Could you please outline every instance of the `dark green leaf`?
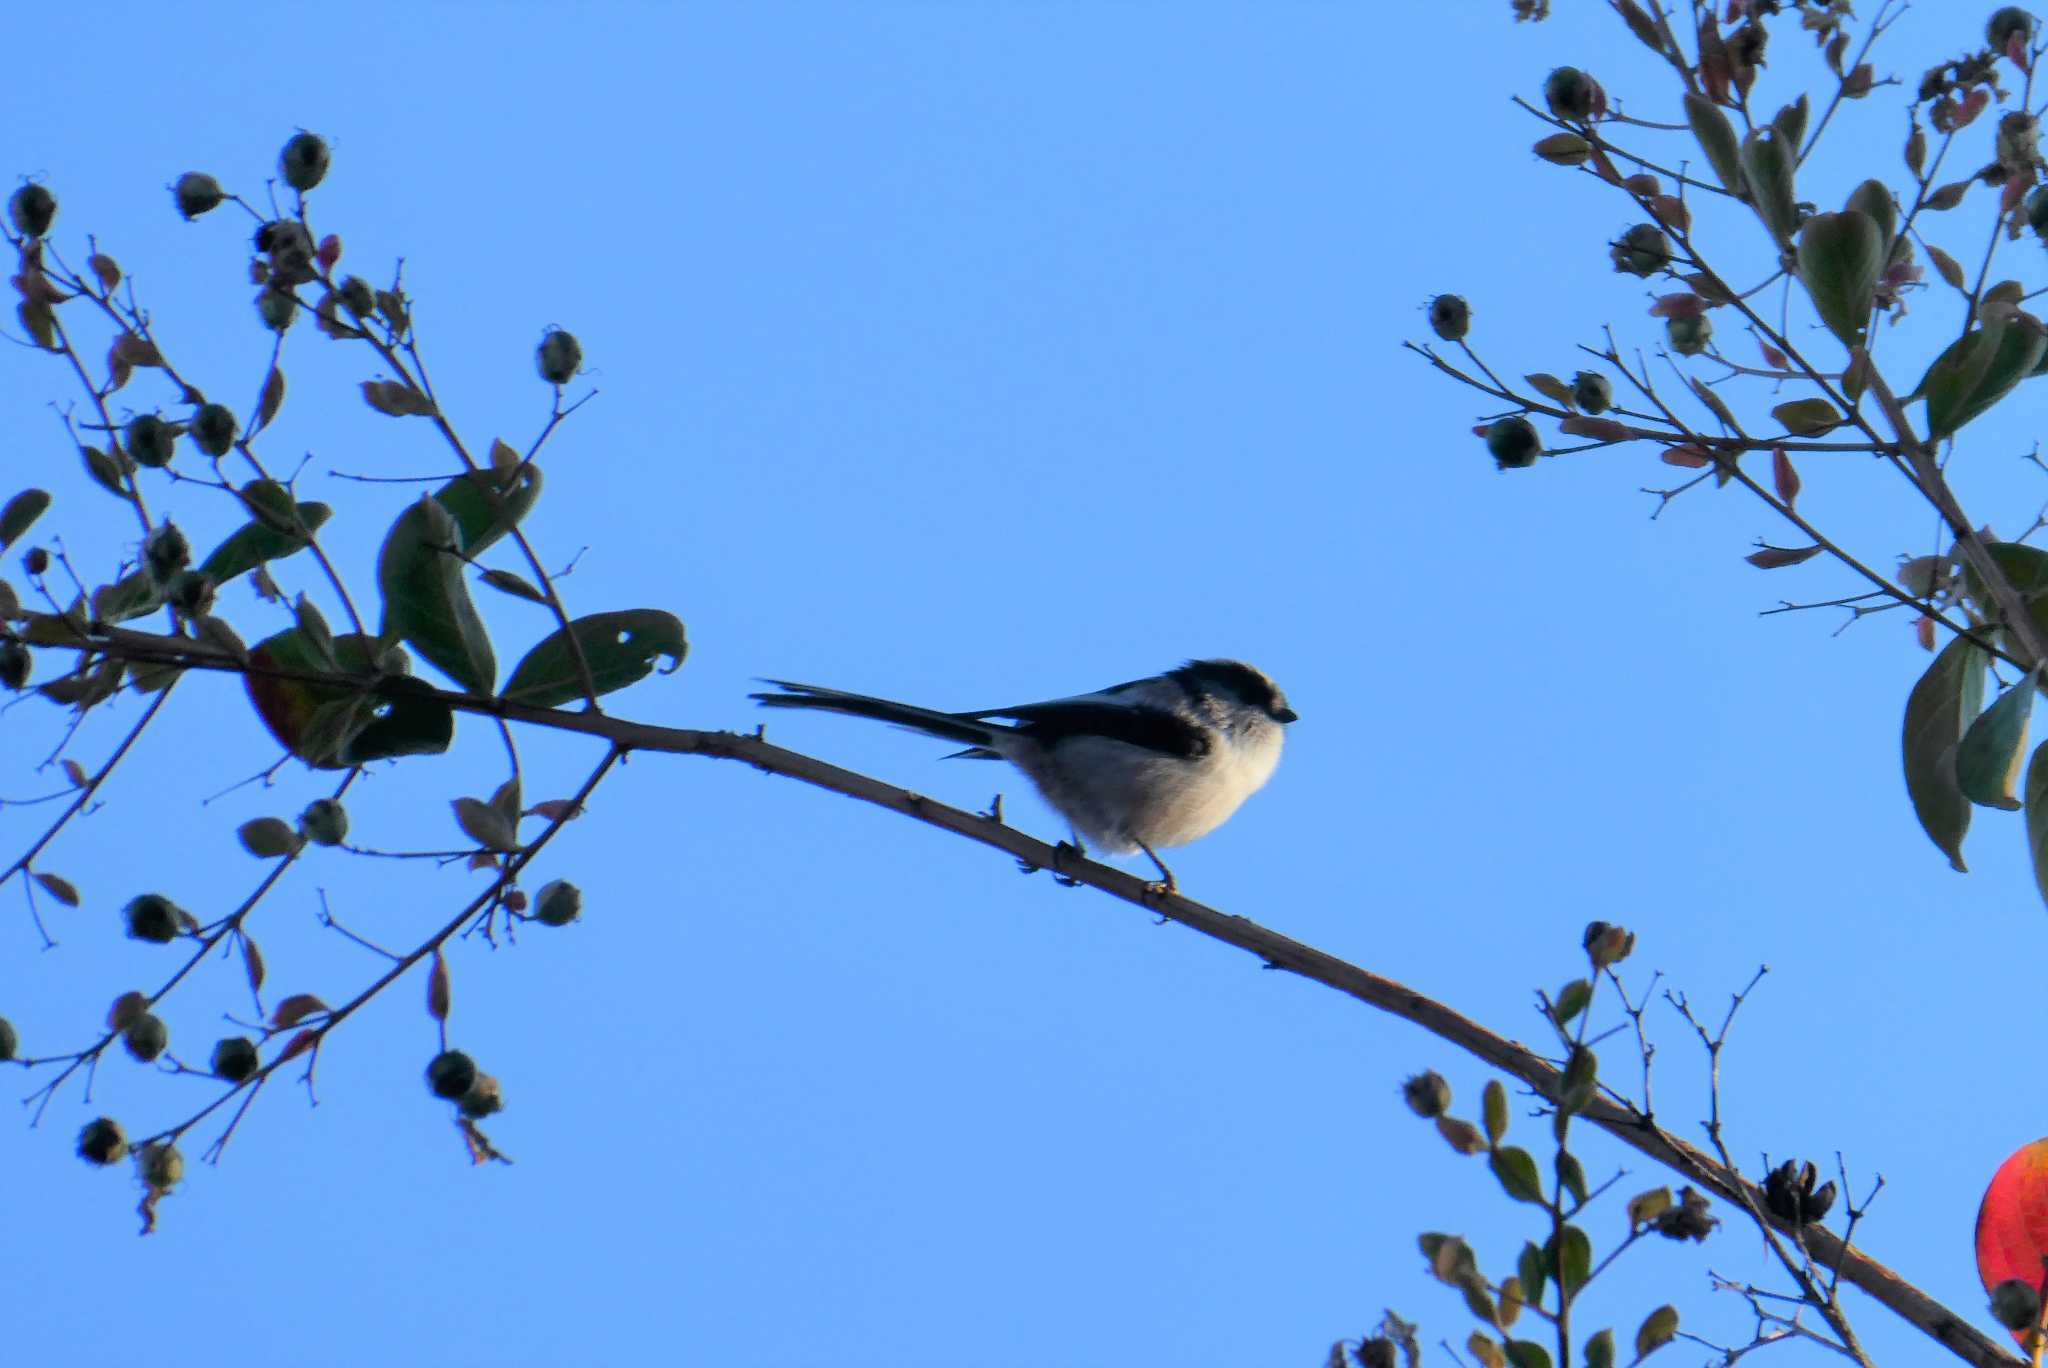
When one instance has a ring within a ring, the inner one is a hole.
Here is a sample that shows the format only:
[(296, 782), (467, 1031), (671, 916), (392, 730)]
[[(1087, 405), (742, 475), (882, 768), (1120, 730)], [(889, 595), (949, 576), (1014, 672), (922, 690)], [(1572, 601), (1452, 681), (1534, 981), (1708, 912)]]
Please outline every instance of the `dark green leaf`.
[(1846, 421), (1845, 416), (1824, 398), (1812, 397), (1776, 405), (1770, 412), (1790, 434), (1810, 437), (1822, 435)]
[(1489, 1165), (1505, 1191), (1516, 1200), (1542, 1205), (1544, 1198), (1540, 1175), (1533, 1157), (1524, 1149), (1517, 1147), (1499, 1147), (1489, 1157)]
[(92, 609), (95, 620), (109, 625), (143, 616), (158, 609), (164, 603), (160, 589), (146, 570), (137, 570), (111, 585), (101, 587), (92, 595)]
[(1587, 1368), (1614, 1368), (1615, 1358), (1614, 1338), (1611, 1328), (1603, 1328), (1587, 1339), (1584, 1349), (1584, 1361)]
[(1789, 247), (1799, 221), (1794, 185), (1798, 151), (1776, 128), (1767, 126), (1753, 130), (1744, 137), (1740, 153), (1740, 164), (1752, 204), (1760, 218), (1782, 247)]
[(1958, 785), (1964, 796), (1976, 803), (2006, 810), (2019, 810), (2023, 805), (2016, 791), (2026, 747), (2030, 718), (2040, 673), (2038, 667), (2001, 695), (1969, 725), (1957, 749), (1955, 763)]
[[(509, 473), (493, 469), (462, 473), (433, 496), (454, 519), (462, 535), (461, 543), (467, 556), (473, 560), (523, 519), (541, 492), (542, 476), (538, 466), (527, 464), (520, 467), (516, 481), (507, 480)], [(498, 511), (492, 508), (491, 491), (497, 491)]]
[(1581, 1162), (1567, 1150), (1561, 1149), (1556, 1154), (1554, 1163), (1560, 1182), (1576, 1203), (1583, 1206), (1588, 1199), (1589, 1190)]
[(84, 445), (80, 450), (88, 474), (98, 484), (112, 494), (125, 500), (132, 497), (123, 480), (123, 473), (119, 461), (102, 448)]
[(12, 497), (0, 511), (0, 549), (4, 549), (17, 541), (51, 504), (53, 498), (48, 492), (38, 488), (30, 488)]
[[(653, 670), (656, 659), (666, 657), (671, 663), (666, 673), (680, 666), (688, 650), (682, 622), (671, 614), (659, 610), (641, 609), (593, 614), (571, 622), (574, 639), (581, 644), (598, 694), (607, 694), (638, 681)], [(514, 670), (502, 696), (509, 701), (536, 707), (557, 707), (585, 696), (568, 635), (559, 630), (535, 646)]]
[(1518, 1261), (1518, 1275), (1522, 1288), (1522, 1295), (1525, 1302), (1532, 1305), (1539, 1304), (1546, 1286), (1547, 1266), (1542, 1250), (1532, 1242), (1526, 1242)]
[(1810, 106), (1807, 94), (1802, 93), (1794, 103), (1783, 106), (1773, 118), (1772, 123), (1783, 136), (1789, 146), (1796, 148), (1802, 144), (1807, 126)]
[(307, 546), (310, 534), (317, 532), (331, 516), (331, 507), (321, 502), (304, 502), (294, 505), (298, 520), (304, 530), (303, 534), (280, 532), (257, 521), (252, 521), (224, 540), (199, 567), (202, 572), (212, 576), (217, 586), (225, 586), (230, 580), (264, 563), (293, 555)]
[(423, 681), (401, 676), (384, 680), (379, 686), (380, 710), (366, 726), (362, 726), (341, 748), (341, 759), (350, 765), (414, 754), (437, 754), (446, 752), (452, 743), (454, 714), (450, 707), (433, 696), (433, 689)]
[(1966, 870), (1961, 851), (1970, 821), (1970, 804), (1959, 788), (1955, 770), (1955, 753), (1965, 731), (1981, 710), (1986, 660), (1985, 652), (1967, 637), (1957, 636), (1936, 657), (1908, 695), (1903, 730), (1904, 772), (1909, 795), (1922, 827), (1959, 872)]
[(1587, 979), (1578, 979), (1567, 984), (1560, 990), (1554, 1006), (1553, 1018), (1558, 1026), (1563, 1027), (1584, 1010), (1590, 1001), (1592, 993), (1592, 985)]
[(1528, 1340), (1507, 1340), (1504, 1349), (1509, 1363), (1515, 1368), (1551, 1368), (1551, 1359), (1546, 1349), (1539, 1342)]
[(1853, 210), (1840, 213), (1812, 215), (1800, 229), (1796, 258), (1798, 274), (1824, 323), (1846, 346), (1855, 347), (1863, 344), (1877, 286), (1885, 264), (1885, 244), (1881, 227), (1868, 214)]
[(2048, 335), (2029, 318), (1993, 319), (1949, 346), (1929, 368), (1918, 389), (1926, 401), (1929, 436), (1936, 439), (1950, 435), (1994, 405), (2032, 372), (2048, 352)]
[(1679, 1325), (1679, 1314), (1674, 1306), (1667, 1304), (1656, 1309), (1643, 1321), (1637, 1333), (1635, 1342), (1637, 1359), (1641, 1359), (1674, 1339)]
[(371, 690), (376, 684), (377, 641), (365, 635), (351, 634), (335, 638), (331, 645), (344, 673), (335, 683), (279, 676), (278, 671), (306, 675), (332, 675), (316, 650), (296, 627), (266, 639), (249, 651), (251, 671), (243, 681), (257, 712), (281, 746), (317, 769), (347, 767), (342, 753), (348, 741), (374, 721), (379, 701)]
[(1481, 1321), (1490, 1324), (1497, 1321), (1497, 1312), (1485, 1283), (1475, 1275), (1463, 1279), (1457, 1284), (1471, 1313)]
[(472, 797), (458, 797), (451, 804), (456, 819), (463, 832), (485, 849), (501, 852), (509, 852), (517, 848), (516, 834), (512, 826), (488, 803)]
[(404, 640), (465, 690), (477, 694), (490, 694), (495, 682), (496, 662), (488, 637), (467, 591), (457, 525), (446, 509), (433, 498), (424, 496), (399, 516), (386, 538), (379, 557), (378, 578), (383, 600), (382, 638)]
[(1894, 200), (1887, 186), (1879, 180), (1869, 178), (1857, 186), (1845, 202), (1845, 210), (1861, 212), (1870, 217), (1880, 230), (1882, 247), (1888, 259), (1892, 243), (1897, 234), (1897, 212)]
[(482, 582), (505, 593), (531, 602), (545, 604), (547, 599), (544, 593), (529, 581), (513, 572), (500, 569), (486, 569), (478, 576)]
[(1597, 1082), (1597, 1058), (1592, 1050), (1583, 1046), (1574, 1046), (1562, 1076), (1558, 1105), (1562, 1111), (1577, 1113), (1592, 1101)]
[(2034, 753), (2028, 767), (2025, 784), (2025, 822), (2031, 863), (2038, 888), (2044, 900), (2048, 902), (2048, 743), (2043, 743)]
[(1592, 1260), (1590, 1241), (1583, 1231), (1575, 1226), (1567, 1225), (1545, 1244), (1546, 1263), (1565, 1297), (1573, 1296), (1585, 1283), (1590, 1275)]
[(1489, 1080), (1483, 1091), (1483, 1118), (1489, 1142), (1497, 1144), (1507, 1131), (1509, 1118), (1507, 1096), (1503, 1085), (1497, 1080)]
[(1719, 106), (1705, 96), (1689, 92), (1683, 97), (1687, 118), (1703, 150), (1725, 189), (1731, 194), (1742, 196), (1739, 143), (1733, 125)]

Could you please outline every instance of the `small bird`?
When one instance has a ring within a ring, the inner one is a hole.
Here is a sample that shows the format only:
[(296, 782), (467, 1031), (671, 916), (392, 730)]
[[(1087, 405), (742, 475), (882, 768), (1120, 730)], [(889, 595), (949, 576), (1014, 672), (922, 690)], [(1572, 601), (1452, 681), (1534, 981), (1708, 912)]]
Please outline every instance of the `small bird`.
[(1159, 869), (1164, 890), (1172, 891), (1175, 879), (1154, 848), (1183, 845), (1215, 829), (1270, 777), (1281, 754), (1284, 725), (1298, 720), (1283, 694), (1264, 673), (1237, 660), (1190, 661), (1163, 674), (1068, 698), (987, 710), (947, 712), (791, 681), (765, 680), (784, 692), (751, 694), (762, 706), (818, 709), (877, 719), (968, 746), (955, 757), (1007, 759), (1031, 779), (1047, 802), (1069, 821), (1079, 850), (1084, 839), (1115, 855), (1143, 851)]

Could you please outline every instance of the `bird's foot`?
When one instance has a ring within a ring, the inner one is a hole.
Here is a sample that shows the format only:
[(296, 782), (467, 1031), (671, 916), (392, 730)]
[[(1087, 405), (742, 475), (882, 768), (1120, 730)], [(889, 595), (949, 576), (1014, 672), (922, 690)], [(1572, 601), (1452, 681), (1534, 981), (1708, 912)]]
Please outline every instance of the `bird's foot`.
[(1065, 874), (1060, 867), (1068, 859), (1086, 859), (1086, 850), (1077, 840), (1072, 842), (1064, 841), (1058, 843), (1054, 848), (1055, 856), (1053, 868), (1053, 878), (1060, 886), (1072, 888), (1081, 886), (1081, 881)]

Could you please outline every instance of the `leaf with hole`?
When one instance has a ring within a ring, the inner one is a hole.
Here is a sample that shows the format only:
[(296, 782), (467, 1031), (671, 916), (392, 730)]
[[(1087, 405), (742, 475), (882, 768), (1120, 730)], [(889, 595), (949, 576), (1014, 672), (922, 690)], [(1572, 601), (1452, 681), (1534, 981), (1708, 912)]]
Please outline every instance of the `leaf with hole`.
[[(673, 615), (660, 610), (638, 609), (594, 614), (574, 620), (570, 626), (574, 641), (581, 645), (597, 695), (609, 694), (651, 674), (658, 659), (668, 659), (667, 674), (680, 666), (688, 653), (683, 624)], [(557, 707), (585, 696), (569, 635), (559, 630), (537, 644), (515, 668), (502, 694), (507, 701), (543, 708)]]

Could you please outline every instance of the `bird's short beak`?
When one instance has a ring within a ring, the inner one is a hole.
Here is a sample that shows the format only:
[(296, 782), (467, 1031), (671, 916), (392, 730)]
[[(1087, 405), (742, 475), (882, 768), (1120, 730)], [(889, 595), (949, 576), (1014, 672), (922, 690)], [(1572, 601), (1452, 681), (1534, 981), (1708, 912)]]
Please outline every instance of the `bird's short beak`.
[(1281, 724), (1292, 723), (1298, 720), (1298, 714), (1290, 708), (1282, 708), (1273, 712), (1272, 716)]

